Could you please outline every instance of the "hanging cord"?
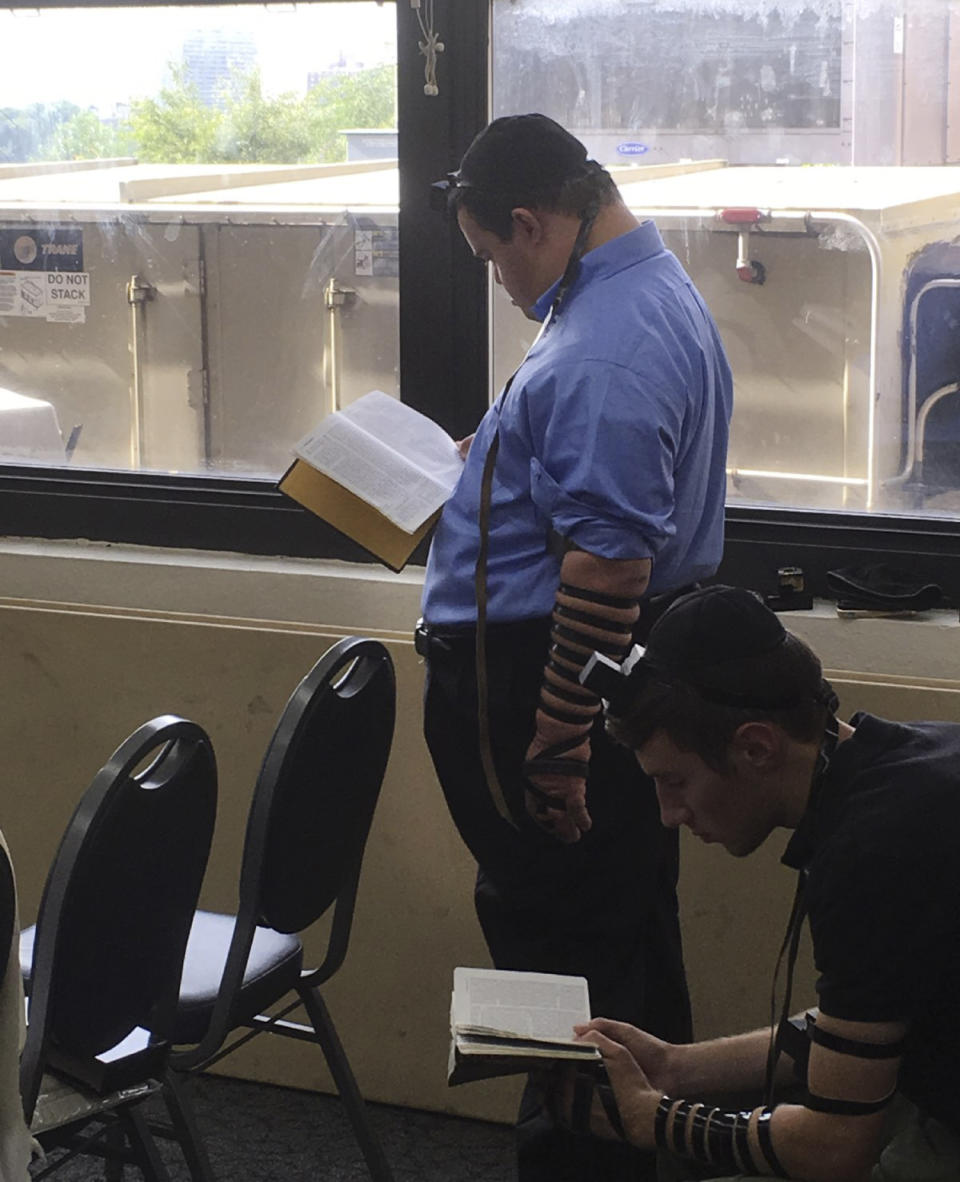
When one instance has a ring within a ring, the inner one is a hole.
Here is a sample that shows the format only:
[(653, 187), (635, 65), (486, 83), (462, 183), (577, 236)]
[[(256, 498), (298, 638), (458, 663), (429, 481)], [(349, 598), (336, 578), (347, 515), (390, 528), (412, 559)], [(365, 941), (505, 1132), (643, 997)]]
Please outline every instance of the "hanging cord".
[[(783, 1046), (784, 1032), (790, 1016), (794, 972), (800, 937), (806, 913), (804, 890), (806, 882), (806, 869), (801, 869), (791, 912), (783, 942), (778, 957), (771, 990), (770, 1009), (770, 1040), (768, 1048), (765, 1089), (765, 1104), (769, 1107), (773, 1105), (776, 1070)], [(812, 810), (817, 808), (823, 782), (839, 739), (837, 719), (831, 711), (827, 720), (811, 783), (808, 808)], [(785, 992), (779, 1022), (776, 1018), (776, 995), (778, 981), (785, 954), (787, 959)]]
[[(478, 723), (478, 741), (482, 766), (490, 795), (500, 816), (516, 829), (517, 825), (510, 811), (493, 759), (489, 720), (489, 694), (487, 674), (486, 638), (487, 602), (487, 570), (489, 543), (489, 525), (494, 471), (500, 441), (499, 424), (488, 448), (482, 475), (478, 519), (480, 537), (475, 572), (475, 591), (477, 610), (475, 661), (476, 671)], [(579, 272), (580, 264), (591, 229), (599, 211), (598, 203), (590, 203), (583, 212), (578, 232), (550, 309), (531, 348), (535, 346), (559, 314), (560, 308)], [(505, 384), (499, 402), (502, 407), (522, 363)]]
[(411, 7), (416, 13), (422, 39), (418, 44), (421, 53), (425, 59), (424, 75), (425, 79), (424, 90), (425, 95), (434, 97), (439, 94), (436, 72), (437, 58), (444, 50), (444, 45), (434, 27), (434, 0), (410, 0)]

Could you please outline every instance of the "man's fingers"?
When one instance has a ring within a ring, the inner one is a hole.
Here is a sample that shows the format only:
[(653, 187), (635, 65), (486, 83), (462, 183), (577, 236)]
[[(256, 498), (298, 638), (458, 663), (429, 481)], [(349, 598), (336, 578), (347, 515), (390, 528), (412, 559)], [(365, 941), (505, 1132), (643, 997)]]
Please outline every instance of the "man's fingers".
[(651, 1090), (651, 1085), (631, 1053), (624, 1045), (609, 1038), (594, 1028), (582, 1035), (580, 1041), (593, 1043), (600, 1050), (610, 1081), (618, 1095), (628, 1095), (630, 1087), (640, 1087), (646, 1090)]
[(538, 826), (559, 840), (569, 844), (579, 841), (582, 833), (590, 829), (592, 822), (585, 808), (578, 812), (566, 809), (562, 806), (554, 808), (532, 793), (527, 792), (525, 799), (527, 812)]
[(627, 1023), (605, 1018), (594, 1018), (584, 1025), (575, 1027), (578, 1034), (583, 1034), (590, 1030), (597, 1031), (609, 1039), (627, 1047), (631, 1035), (636, 1032), (636, 1028)]
[(575, 800), (568, 807), (568, 814), (579, 831), (584, 833), (590, 830), (592, 826), (592, 821), (585, 803), (581, 800)]

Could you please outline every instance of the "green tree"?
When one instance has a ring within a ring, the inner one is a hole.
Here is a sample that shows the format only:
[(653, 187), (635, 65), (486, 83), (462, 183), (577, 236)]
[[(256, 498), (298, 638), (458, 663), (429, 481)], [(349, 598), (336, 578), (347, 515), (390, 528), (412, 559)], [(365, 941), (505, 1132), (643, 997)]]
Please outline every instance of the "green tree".
[(202, 103), (197, 88), (185, 80), (183, 67), (171, 66), (171, 84), (162, 88), (157, 97), (136, 100), (131, 104), (130, 127), (138, 158), (145, 161), (171, 163), (217, 162), (216, 146), (222, 120), (221, 112)]
[(310, 158), (311, 144), (303, 116), (303, 103), (295, 94), (283, 94), (272, 99), (263, 96), (260, 72), (255, 69), (244, 81), (237, 98), (227, 100), (219, 130), (216, 151), (218, 161), (250, 163), (280, 163), (299, 162)]
[(346, 140), (339, 132), (349, 128), (386, 128), (395, 126), (396, 110), (396, 69), (391, 64), (347, 74), (331, 76), (323, 79), (309, 91), (304, 101), (304, 112), (308, 127), (311, 146), (311, 160), (336, 161), (346, 159)]
[(272, 98), (264, 95), (259, 70), (254, 70), (233, 92), (224, 94), (222, 110), (203, 105), (196, 87), (186, 82), (183, 68), (171, 66), (172, 80), (156, 97), (133, 102), (129, 121), (134, 153), (140, 160), (170, 163), (290, 163), (333, 162), (345, 159), (346, 142), (340, 131), (352, 127), (387, 128), (395, 124), (395, 67), (385, 66), (325, 78), (302, 99), (289, 92)]
[(55, 128), (43, 145), (38, 159), (63, 160), (100, 159), (130, 155), (132, 146), (129, 129), (124, 123), (115, 127), (104, 123), (94, 111), (79, 111)]

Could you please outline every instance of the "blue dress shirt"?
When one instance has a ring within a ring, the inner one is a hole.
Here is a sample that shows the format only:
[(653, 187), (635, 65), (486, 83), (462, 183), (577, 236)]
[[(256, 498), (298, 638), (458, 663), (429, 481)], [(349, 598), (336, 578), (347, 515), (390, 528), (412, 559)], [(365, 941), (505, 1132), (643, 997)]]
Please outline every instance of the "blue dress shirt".
[[(487, 581), (489, 621), (513, 621), (548, 616), (554, 605), (561, 560), (556, 535), (597, 556), (613, 559), (652, 559), (651, 595), (707, 577), (715, 571), (722, 553), (726, 450), (732, 402), (732, 379), (717, 328), (697, 291), (651, 221), (586, 253), (574, 285), (515, 375), (480, 424), (455, 491), (445, 506), (430, 549), (423, 600), (424, 619), (437, 626), (476, 623), (474, 575), (479, 539), (478, 518), (483, 461), (499, 424), (500, 440), (492, 490)], [(556, 284), (539, 299), (535, 312), (544, 320), (556, 290)]]

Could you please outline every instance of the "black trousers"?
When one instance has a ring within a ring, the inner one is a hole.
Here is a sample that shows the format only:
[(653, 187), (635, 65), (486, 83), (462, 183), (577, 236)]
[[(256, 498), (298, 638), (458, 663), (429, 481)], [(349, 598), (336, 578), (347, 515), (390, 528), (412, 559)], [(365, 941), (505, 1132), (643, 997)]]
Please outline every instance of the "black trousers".
[[(490, 726), (494, 761), (517, 828), (511, 827), (496, 811), (483, 775), (477, 737), (477, 702), (473, 631), (434, 634), (429, 644), (425, 698), (425, 735), (452, 818), (478, 864), (475, 908), (496, 967), (580, 975), (588, 979), (593, 1014), (633, 1023), (673, 1042), (691, 1038), (689, 1002), (683, 967), (676, 895), (678, 867), (677, 833), (663, 829), (652, 782), (641, 771), (632, 753), (612, 742), (599, 719), (591, 735), (591, 763), (586, 796), (594, 827), (575, 844), (567, 847), (539, 829), (524, 813), (521, 765), (534, 731), (536, 710), (549, 639), (549, 619), (490, 626), (487, 637)], [(572, 1136), (550, 1126), (533, 1091), (527, 1089), (518, 1123), (520, 1180), (633, 1179), (652, 1177), (649, 1157), (623, 1146)]]

